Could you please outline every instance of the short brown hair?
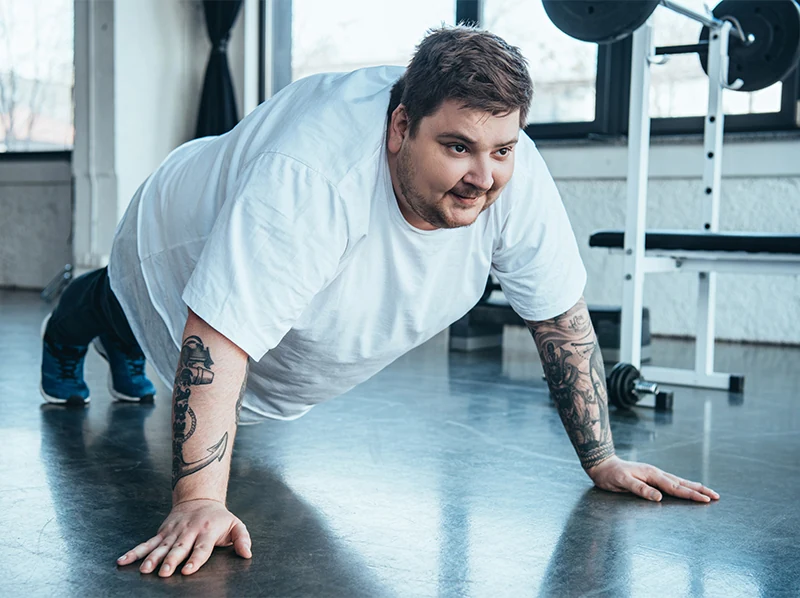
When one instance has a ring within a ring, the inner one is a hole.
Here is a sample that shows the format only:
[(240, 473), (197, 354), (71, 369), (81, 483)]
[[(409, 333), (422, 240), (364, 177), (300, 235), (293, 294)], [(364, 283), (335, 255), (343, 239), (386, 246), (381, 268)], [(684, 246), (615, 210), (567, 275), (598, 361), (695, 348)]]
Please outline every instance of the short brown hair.
[(495, 34), (473, 27), (461, 25), (431, 29), (419, 45), (405, 73), (392, 87), (388, 113), (390, 117), (400, 103), (405, 106), (409, 121), (410, 135), (414, 136), (422, 118), (434, 113), (446, 99), (461, 102), (464, 108), (484, 111), (496, 115), (508, 114), (518, 109), (520, 113), (520, 127), (527, 125), (527, 114), (533, 94), (533, 86), (525, 59), (518, 48), (511, 45)]

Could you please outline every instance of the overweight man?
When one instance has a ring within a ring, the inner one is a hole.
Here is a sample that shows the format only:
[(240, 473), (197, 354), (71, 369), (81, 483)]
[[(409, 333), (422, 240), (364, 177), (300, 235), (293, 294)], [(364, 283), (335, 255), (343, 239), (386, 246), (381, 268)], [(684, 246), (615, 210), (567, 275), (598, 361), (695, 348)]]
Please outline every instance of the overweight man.
[(408, 66), (367, 68), (350, 73), (316, 75), (293, 83), (252, 112), (228, 134), (191, 141), (173, 151), (136, 193), (116, 233), (109, 266), (74, 280), (43, 327), (42, 394), (50, 403), (87, 404), (90, 392), (83, 379), (83, 360), (90, 344), (110, 363), (110, 393), (120, 401), (152, 401), (155, 391), (144, 370), (146, 360), (173, 389), (173, 507), (156, 534), (118, 559), (122, 566), (142, 559), (141, 572), (193, 574), (206, 562), (215, 546), (233, 545), (238, 556), (251, 558), (251, 539), (243, 522), (225, 508), (230, 462), (237, 425), (270, 419), (295, 420), (323, 401), (339, 396), (457, 321), (478, 302), (490, 272), (498, 278), (511, 305), (527, 323), (545, 366), (546, 378), (563, 423), (586, 472), (597, 487), (659, 501), (664, 493), (703, 503), (720, 497), (712, 490), (647, 465), (623, 461), (615, 455), (609, 423), (603, 363), (583, 296), (586, 277), (573, 233), (555, 185), (532, 141), (523, 132), (534, 89), (520, 50), (484, 30), (450, 26), (428, 32)]

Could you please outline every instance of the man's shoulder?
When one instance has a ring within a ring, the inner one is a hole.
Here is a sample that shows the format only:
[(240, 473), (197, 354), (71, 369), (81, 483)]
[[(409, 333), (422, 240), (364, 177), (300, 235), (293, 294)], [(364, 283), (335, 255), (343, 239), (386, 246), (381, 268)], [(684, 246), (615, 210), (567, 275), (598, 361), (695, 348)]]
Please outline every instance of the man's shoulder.
[(371, 67), (347, 73), (326, 73), (313, 75), (297, 81), (258, 108), (261, 113), (254, 119), (254, 135), (260, 142), (251, 146), (259, 152), (274, 152), (289, 156), (337, 184), (378, 150), (383, 142), (391, 86), (404, 73), (401, 67)]

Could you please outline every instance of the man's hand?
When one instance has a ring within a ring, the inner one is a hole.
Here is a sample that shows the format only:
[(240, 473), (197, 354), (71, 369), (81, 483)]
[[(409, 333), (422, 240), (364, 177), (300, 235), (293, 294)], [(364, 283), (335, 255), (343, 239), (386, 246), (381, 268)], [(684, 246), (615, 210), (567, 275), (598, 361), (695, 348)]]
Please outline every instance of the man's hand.
[(140, 568), (141, 573), (151, 573), (158, 569), (158, 576), (169, 577), (189, 557), (181, 572), (185, 575), (194, 573), (209, 559), (215, 546), (234, 546), (235, 552), (243, 558), (251, 558), (251, 540), (245, 525), (226, 509), (225, 504), (231, 455), (247, 379), (248, 357), (244, 351), (189, 310), (176, 375), (173, 395), (172, 464), (172, 509), (156, 535), (119, 558), (118, 565), (128, 565), (139, 559), (145, 559)]
[(181, 570), (181, 574), (188, 575), (194, 573), (208, 560), (215, 546), (228, 546), (233, 545), (236, 553), (243, 558), (251, 558), (251, 538), (244, 524), (236, 517), (220, 502), (208, 499), (196, 499), (175, 505), (155, 536), (131, 550), (117, 560), (118, 565), (124, 566), (146, 557), (140, 568), (141, 573), (151, 573), (164, 561), (157, 575), (164, 577), (170, 576), (191, 552), (191, 557)]
[(626, 461), (614, 456), (587, 470), (588, 474), (598, 488), (613, 492), (630, 492), (646, 499), (657, 502), (662, 500), (662, 491), (670, 495), (699, 502), (708, 502), (719, 499), (719, 494), (710, 489), (705, 487), (698, 483), (685, 480), (650, 465)]

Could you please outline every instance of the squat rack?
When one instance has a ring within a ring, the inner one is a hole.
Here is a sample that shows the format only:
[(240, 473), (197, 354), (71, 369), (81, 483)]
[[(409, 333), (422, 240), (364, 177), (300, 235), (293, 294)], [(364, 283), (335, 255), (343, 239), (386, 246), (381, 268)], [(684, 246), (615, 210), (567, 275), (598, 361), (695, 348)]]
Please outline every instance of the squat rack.
[[(652, 23), (650, 18), (633, 33), (629, 123), (626, 218), (624, 236), (624, 270), (620, 360), (640, 368), (643, 294), (645, 274), (662, 272), (697, 271), (699, 285), (697, 301), (695, 356), (694, 368), (690, 370), (648, 366), (641, 368), (643, 376), (650, 381), (689, 386), (743, 391), (743, 376), (714, 372), (714, 354), (716, 299), (716, 272), (800, 274), (800, 258), (794, 253), (746, 253), (749, 249), (719, 251), (711, 248), (663, 249), (646, 250), (646, 215), (650, 133), (649, 101), (650, 93), (650, 65), (656, 63)], [(730, 21), (699, 13), (672, 0), (660, 0), (663, 6), (709, 26), (707, 74), (709, 82), (708, 104), (704, 124), (703, 208), (701, 226), (709, 238), (719, 230), (719, 211), (724, 119), (722, 101), (724, 89), (738, 89), (743, 82), (728, 83), (729, 58), (728, 51), (731, 34), (749, 44), (755, 39)]]

